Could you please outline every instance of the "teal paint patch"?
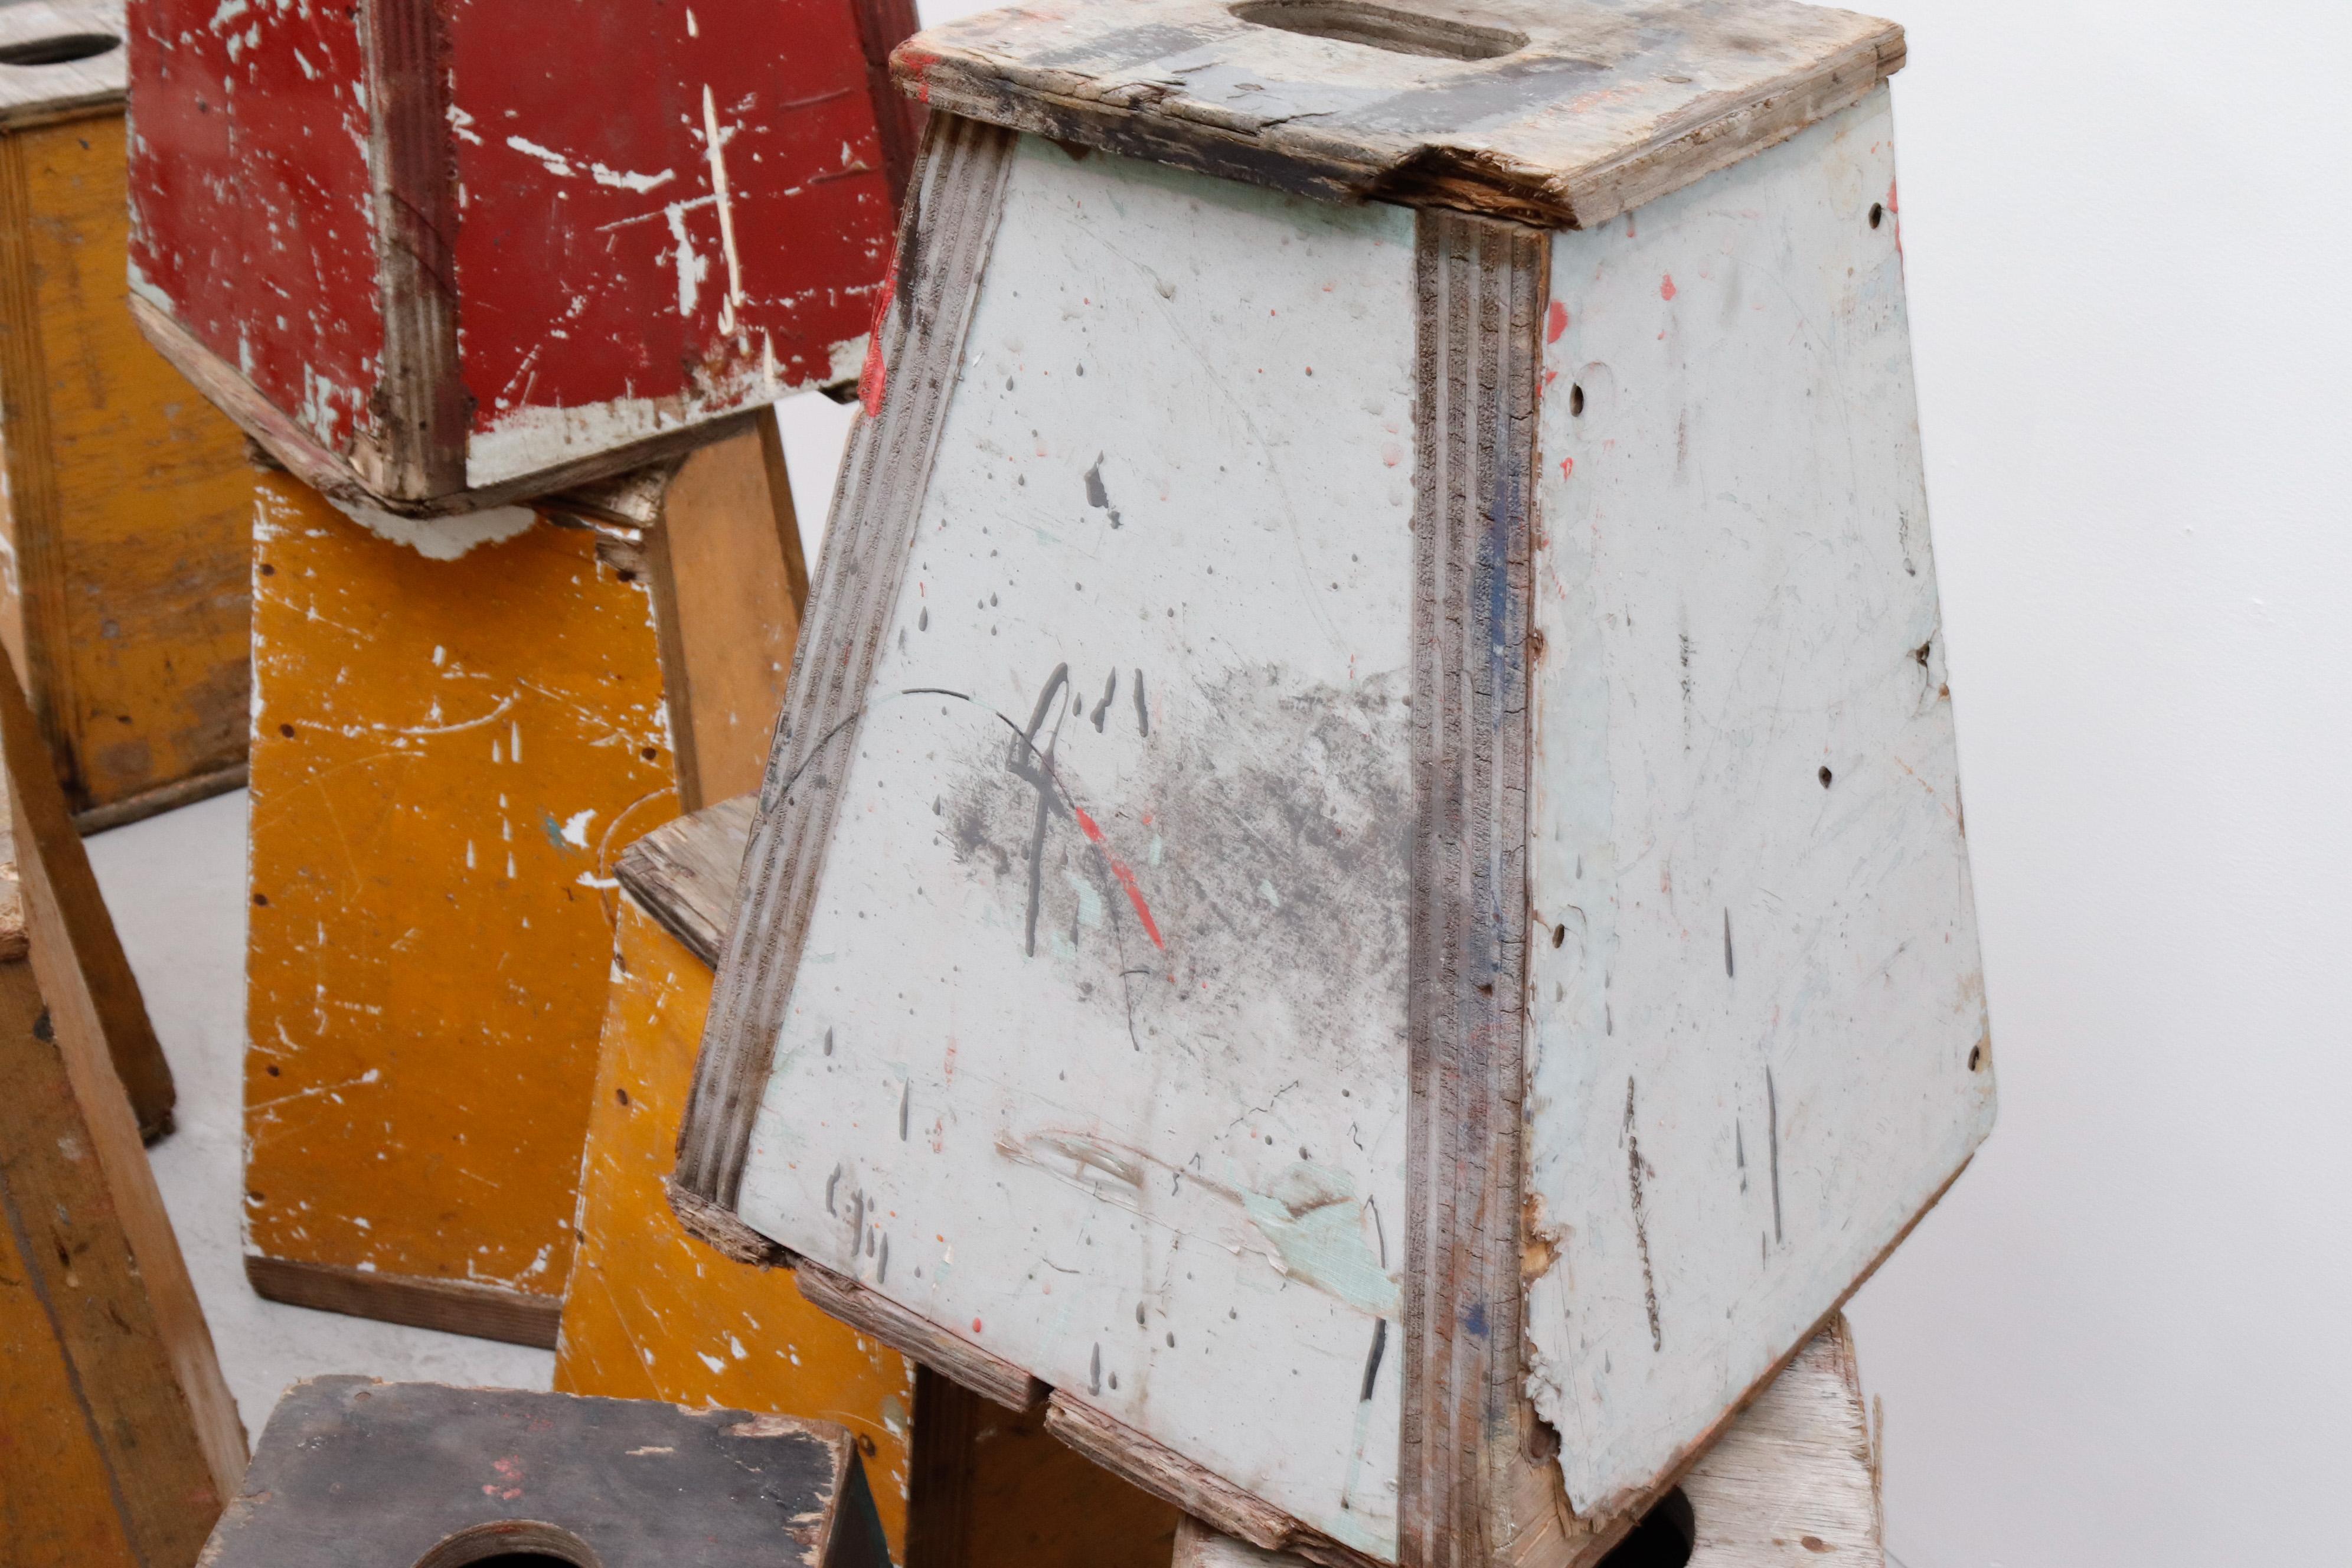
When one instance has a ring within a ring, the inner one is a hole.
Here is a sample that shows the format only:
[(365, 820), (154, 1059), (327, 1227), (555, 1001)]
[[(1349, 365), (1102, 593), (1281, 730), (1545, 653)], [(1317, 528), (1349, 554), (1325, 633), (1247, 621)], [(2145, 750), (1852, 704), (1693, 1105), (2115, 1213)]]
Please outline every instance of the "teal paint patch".
[(1303, 1162), (1286, 1168), (1268, 1193), (1243, 1192), (1244, 1208), (1257, 1229), (1274, 1246), (1290, 1278), (1323, 1291), (1370, 1316), (1394, 1320), (1402, 1317), (1401, 1288), (1383, 1268), (1368, 1241), (1352, 1179), (1343, 1172)]
[(542, 812), (542, 829), (551, 847), (561, 852), (565, 847), (562, 826), (550, 813)]
[(1087, 928), (1100, 928), (1103, 923), (1104, 908), (1102, 899), (1092, 882), (1074, 872), (1066, 870), (1063, 875), (1076, 893), (1078, 900), (1077, 920), (1080, 926)]

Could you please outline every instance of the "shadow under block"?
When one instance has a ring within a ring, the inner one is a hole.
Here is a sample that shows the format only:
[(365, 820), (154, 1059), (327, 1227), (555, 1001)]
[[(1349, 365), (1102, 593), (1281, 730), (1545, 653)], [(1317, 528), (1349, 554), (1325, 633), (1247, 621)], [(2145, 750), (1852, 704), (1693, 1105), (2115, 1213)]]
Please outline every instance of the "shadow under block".
[(614, 973), (583, 1169), (577, 1248), (565, 1296), (554, 1383), (562, 1391), (824, 1416), (856, 1432), (894, 1556), (912, 1568), (1160, 1568), (1166, 1563), (1175, 1510), (1082, 1459), (1045, 1433), (1043, 1410), (1007, 1412), (916, 1367), (896, 1352), (825, 1315), (803, 1296), (792, 1269), (730, 1259), (690, 1236), (670, 1211), (666, 1186), (711, 989), (711, 965), (730, 918), (753, 802), (741, 797), (659, 827), (623, 856)]
[[(890, 93), (884, 61), (915, 24), (912, 0), (614, 0), (585, 8), (524, 0), (378, 0), (357, 5), (222, 12), (214, 0), (140, 0), (127, 49), (139, 128), (130, 163), (131, 307), (151, 341), (292, 473), (335, 499), (414, 515), (454, 513), (535, 496), (678, 453), (787, 393), (853, 377), (886, 276), (890, 226), (920, 110)], [(580, 89), (625, 59), (631, 89), (620, 95)]]
[[(0, 534), (12, 561), (0, 606), (0, 637), (23, 673), (69, 803), (86, 830), (112, 826), (243, 783), (248, 702), (248, 483), (242, 436), (141, 338), (126, 304), (124, 52), (119, 47), (43, 67), (0, 65)], [(26, 48), (70, 36), (121, 36), (121, 4), (65, 2), (0, 8), (0, 48)]]
[(0, 811), (0, 1065), (8, 1090), (0, 1097), (0, 1560), (13, 1568), (188, 1568), (244, 1467), (244, 1436), (126, 1102), (106, 1058), (94, 1012), (60, 946), (57, 926), (18, 876), (37, 859), (22, 811)]
[(336, 1376), (297, 1383), (272, 1411), (245, 1482), (205, 1550), (206, 1568), (452, 1568), (473, 1563), (562, 1563), (605, 1568), (732, 1568), (790, 1563), (804, 1568), (890, 1568), (855, 1442), (839, 1426), (728, 1408), (684, 1409), (677, 1405)]
[[(605, 517), (573, 500), (404, 527), (424, 551), (366, 528), (286, 474), (257, 482), (254, 752), (247, 1081), (247, 1275), (261, 1294), (299, 1304), (539, 1345), (555, 1343), (614, 946), (614, 858), (633, 839), (677, 814), (694, 776), (739, 777), (760, 762), (797, 624), (782, 540), (791, 518), (735, 470), (764, 472), (759, 434), (749, 430), (661, 470), (628, 497), (593, 497)], [(732, 601), (666, 625), (664, 602), (696, 608), (702, 585), (668, 581), (664, 531), (740, 537)], [(713, 517), (701, 502), (749, 497), (752, 518)], [(697, 738), (690, 768), (673, 743), (679, 731)], [(698, 722), (696, 689), (719, 695)], [(667, 633), (687, 650), (666, 663)]]
[(1080, 3), (972, 16), (919, 35), (896, 59), (933, 110), (900, 244), (899, 301), (879, 325), (679, 1144), (678, 1208), (719, 1245), (790, 1251), (811, 1299), (982, 1391), (1049, 1390), (1049, 1430), (1225, 1533), (1331, 1563), (1568, 1568), (1597, 1557), (1847, 1298), (1955, 1178), (1992, 1123), (1994, 1091), (1910, 370), (1887, 77), (1904, 56), (1891, 23), (1773, 0), (1483, 5), (1475, 24), (1361, 7)]

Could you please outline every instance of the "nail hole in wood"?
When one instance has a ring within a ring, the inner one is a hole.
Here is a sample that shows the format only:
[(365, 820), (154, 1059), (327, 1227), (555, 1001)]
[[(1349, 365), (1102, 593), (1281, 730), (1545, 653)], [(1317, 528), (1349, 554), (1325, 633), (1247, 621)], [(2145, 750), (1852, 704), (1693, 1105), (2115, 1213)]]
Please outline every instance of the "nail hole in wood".
[(1570, 416), (1580, 416), (1585, 407), (1585, 395), (1580, 383), (1571, 385), (1569, 403)]
[(120, 39), (110, 35), (97, 33), (79, 33), (50, 37), (0, 47), (0, 66), (39, 67), (68, 63), (106, 54), (120, 47)]
[(1818, 777), (1821, 786), (1827, 790), (1832, 786), (1833, 780), (1833, 774), (1830, 768), (1825, 765), (1819, 769)]
[(1300, 35), (1410, 55), (1467, 61), (1493, 59), (1524, 48), (1528, 41), (1526, 34), (1367, 3), (1363, 0), (1247, 0), (1231, 8), (1231, 14), (1244, 22)]
[(1685, 1568), (1692, 1557), (1696, 1541), (1696, 1521), (1690, 1503), (1679, 1486), (1667, 1493), (1600, 1563), (1599, 1568)]
[(1875, 230), (1882, 226), (1885, 211), (1883, 204), (1874, 203), (1869, 212), (1868, 220), (1871, 227)]
[(1972, 1072), (1981, 1070), (1984, 1054), (1984, 1047), (1980, 1043), (1971, 1048), (1968, 1060), (1968, 1067)]
[(1565, 937), (1565, 929), (1564, 924), (1555, 926), (1552, 934), (1552, 945), (1557, 949), (1564, 946)]

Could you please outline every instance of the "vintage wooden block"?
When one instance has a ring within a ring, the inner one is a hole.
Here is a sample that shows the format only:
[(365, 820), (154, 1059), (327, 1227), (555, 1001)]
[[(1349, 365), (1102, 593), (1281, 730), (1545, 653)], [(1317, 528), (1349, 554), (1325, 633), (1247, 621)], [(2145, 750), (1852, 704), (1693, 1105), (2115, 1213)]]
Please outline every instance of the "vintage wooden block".
[[(1607, 1557), (1610, 1568), (1814, 1568), (1824, 1557), (1853, 1568), (1882, 1568), (1885, 1563), (1875, 1438), (1864, 1406), (1850, 1333), (1841, 1316), (1816, 1335)], [(1180, 1529), (1173, 1558), (1175, 1568), (1277, 1568), (1301, 1560), (1252, 1546), (1187, 1518)]]
[[(796, 537), (785, 485), (770, 485), (761, 436), (751, 430), (674, 464), (526, 509), (405, 524), (406, 542), (364, 526), (287, 474), (259, 479), (256, 521), (255, 711), (247, 1077), (248, 1278), (274, 1299), (537, 1344), (555, 1342), (613, 950), (614, 858), (641, 833), (701, 801), (706, 780), (736, 791), (755, 781), (797, 631)], [(724, 584), (702, 581), (723, 560)]]
[(894, 1557), (915, 1568), (1162, 1568), (1177, 1518), (1169, 1505), (1085, 1460), (1045, 1433), (1043, 1409), (1012, 1412), (984, 1402), (825, 1315), (802, 1295), (790, 1270), (725, 1258), (692, 1238), (670, 1212), (665, 1190), (710, 994), (711, 969), (731, 917), (754, 802), (744, 796), (657, 827), (622, 855), (614, 968), (582, 1175), (577, 1247), (566, 1289), (554, 1383), (562, 1391), (826, 1415), (856, 1433)]
[[(142, 1149), (135, 1119), (109, 1060), (103, 1023), (59, 920), (32, 804), (44, 791), (60, 821), (63, 804), (36, 738), (0, 817), (0, 1065), (8, 1090), (0, 1100), (0, 1560), (14, 1568), (169, 1568), (191, 1563), (245, 1464), (244, 1434)], [(11, 683), (0, 694), (29, 735), (29, 717)], [(14, 683), (15, 668), (0, 655), (0, 679)]]
[(889, 1561), (854, 1439), (837, 1425), (719, 1408), (691, 1410), (668, 1404), (334, 1376), (297, 1383), (273, 1411), (243, 1485), (204, 1550), (204, 1568), (455, 1568), (476, 1562), (573, 1563), (584, 1568), (888, 1568)]
[(131, 819), (243, 783), (247, 700), (247, 491), (243, 437), (140, 339), (122, 302), (125, 247), (123, 9), (119, 0), (37, 0), (0, 9), (0, 414), (7, 437), (0, 445), (0, 539), (9, 557), (0, 587), (0, 640), (23, 672), (69, 802), (87, 829)]
[(135, 0), (131, 9), (131, 286), (139, 323), (165, 355), (293, 472), (334, 498), (415, 515), (470, 510), (628, 468), (711, 437), (714, 423), (855, 373), (884, 275), (889, 219), (913, 144), (915, 116), (888, 92), (882, 62), (914, 24), (911, 0), (644, 0), (587, 7), (520, 0), (389, 0), (363, 6), (223, 8), (208, 0)]
[(898, 58), (933, 119), (838, 495), (679, 1149), (680, 1211), (723, 1247), (797, 1253), (803, 1293), (1011, 1404), (1043, 1384), (1065, 1437), (1229, 1534), (1330, 1562), (1571, 1563), (1590, 1558), (1806, 1340), (1955, 1177), (1992, 1121), (1993, 1090), (1906, 337), (1887, 76), (1903, 56), (1893, 24), (1774, 1), (1488, 5), (1460, 20), (1360, 5), (1150, 1), (993, 14), (920, 35)]

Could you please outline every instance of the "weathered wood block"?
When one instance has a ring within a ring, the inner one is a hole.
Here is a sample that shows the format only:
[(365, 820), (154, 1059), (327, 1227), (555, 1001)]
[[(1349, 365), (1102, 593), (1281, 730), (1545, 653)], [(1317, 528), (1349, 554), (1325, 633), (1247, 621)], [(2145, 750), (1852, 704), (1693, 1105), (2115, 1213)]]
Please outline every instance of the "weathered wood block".
[(761, 437), (750, 431), (676, 463), (528, 510), (408, 523), (405, 542), (367, 528), (287, 474), (265, 474), (257, 484), (254, 750), (247, 1079), (248, 1278), (278, 1300), (536, 1344), (552, 1344), (574, 1241), (573, 1220), (614, 947), (614, 859), (639, 835), (719, 790), (755, 784), (797, 630), (797, 535), (780, 474), (772, 484)]
[[(11, 746), (7, 800), (0, 805), (0, 1070), (8, 1089), (0, 1098), (0, 1560), (14, 1568), (186, 1568), (245, 1466), (245, 1438), (120, 1081), (110, 1061), (102, 1013), (90, 994), (52, 891), (39, 816), (63, 821), (62, 802), (37, 742)], [(0, 689), (0, 707), (13, 708), (12, 742), (31, 725), (12, 684)], [(0, 655), (0, 680), (15, 682), (15, 668)]]
[(12, 564), (0, 580), (0, 639), (23, 674), (70, 805), (87, 829), (129, 820), (243, 783), (248, 690), (247, 486), (242, 437), (141, 339), (124, 305), (125, 221), (123, 8), (119, 0), (37, 0), (0, 9), (0, 414), (7, 437), (0, 445), (0, 533)]
[(803, 1291), (998, 1398), (1048, 1386), (1055, 1431), (1228, 1534), (1332, 1562), (1573, 1563), (1595, 1553), (1800, 1347), (1953, 1179), (1991, 1122), (1993, 1089), (1908, 361), (1887, 89), (1903, 41), (1891, 23), (1774, 1), (1489, 5), (1456, 20), (1362, 5), (1150, 1), (993, 14), (920, 35), (898, 58), (932, 121), (775, 752), (679, 1151), (680, 1211), (725, 1247), (799, 1254)]
[(884, 275), (889, 219), (913, 144), (915, 115), (888, 92), (882, 62), (914, 24), (911, 0), (641, 0), (583, 7), (525, 0), (388, 0), (362, 6), (223, 8), (210, 0), (136, 0), (131, 8), (131, 284), (140, 327), (185, 374), (293, 472), (336, 499), (416, 515), (472, 510), (630, 468), (711, 436), (711, 426), (798, 388), (854, 375)]
[(736, 1410), (339, 1376), (297, 1383), (276, 1406), (243, 1484), (204, 1550), (205, 1568), (305, 1568), (326, 1562), (355, 1568), (448, 1568), (486, 1560), (568, 1563), (604, 1568), (888, 1568), (889, 1561), (854, 1439), (836, 1425)]

